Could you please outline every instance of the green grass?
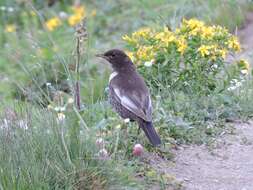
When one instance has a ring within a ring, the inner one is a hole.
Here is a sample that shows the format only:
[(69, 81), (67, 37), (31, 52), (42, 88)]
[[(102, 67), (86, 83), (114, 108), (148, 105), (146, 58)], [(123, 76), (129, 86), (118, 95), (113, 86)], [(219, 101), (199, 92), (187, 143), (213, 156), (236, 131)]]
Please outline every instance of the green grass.
[(4, 121), (1, 125), (0, 137), (1, 141), (0, 165), (1, 169), (0, 174), (0, 187), (3, 189), (123, 189), (130, 188), (135, 189), (140, 187), (134, 178), (133, 169), (124, 166), (124, 161), (115, 161), (111, 159), (99, 159), (97, 155), (99, 151), (95, 144), (96, 136), (95, 129), (85, 130), (83, 126), (78, 126), (76, 116), (69, 114), (66, 120), (63, 124), (57, 124), (53, 113), (49, 113), (45, 110), (38, 109), (31, 106), (23, 105), (15, 105), (16, 117), (11, 107), (5, 110)]
[[(252, 78), (248, 79), (244, 86), (232, 92), (226, 91), (221, 93), (217, 92), (200, 98), (194, 94), (190, 95), (179, 92), (154, 93), (153, 89), (150, 89), (153, 96), (154, 114), (154, 123), (162, 137), (165, 146), (160, 151), (149, 146), (143, 134), (137, 135), (137, 129), (136, 124), (124, 124), (112, 110), (106, 101), (109, 71), (108, 67), (93, 56), (97, 52), (101, 52), (116, 47), (125, 48), (120, 36), (130, 33), (143, 26), (156, 27), (167, 24), (172, 28), (176, 27), (182, 18), (196, 17), (202, 19), (211, 24), (217, 23), (226, 26), (232, 31), (243, 25), (246, 13), (253, 5), (247, 1), (197, 0), (163, 0), (151, 1), (147, 0), (93, 1), (84, 1), (88, 11), (96, 8), (97, 12), (96, 17), (88, 19), (87, 26), (89, 38), (85, 46), (85, 53), (82, 58), (81, 73), (81, 92), (84, 109), (79, 113), (74, 111), (71, 107), (66, 110), (66, 122), (59, 125), (56, 121), (57, 116), (55, 112), (46, 110), (49, 95), (53, 97), (66, 88), (71, 91), (75, 74), (71, 67), (75, 61), (73, 53), (75, 49), (75, 43), (74, 30), (65, 23), (60, 29), (53, 32), (48, 32), (41, 26), (45, 19), (57, 14), (61, 10), (68, 11), (69, 5), (57, 5), (52, 8), (43, 8), (41, 0), (35, 7), (40, 9), (36, 18), (26, 17), (18, 17), (19, 13), (1, 13), (0, 40), (1, 49), (0, 58), (0, 98), (1, 102), (0, 137), (0, 189), (146, 189), (155, 184), (165, 187), (171, 181), (163, 179), (163, 174), (156, 172), (148, 165), (132, 156), (132, 148), (135, 143), (142, 143), (148, 151), (156, 152), (166, 158), (171, 159), (170, 149), (174, 144), (187, 143), (209, 143), (223, 131), (230, 130), (227, 126), (226, 119), (241, 119), (245, 120), (253, 116), (253, 107), (251, 99), (253, 95), (253, 87)], [(98, 149), (95, 142), (98, 137), (103, 137), (107, 143), (105, 147), (110, 155), (110, 159), (102, 160), (97, 158)], [(4, 25), (13, 21), (22, 22), (19, 33), (4, 33)], [(12, 1), (5, 2), (21, 11), (33, 9), (30, 5), (19, 6)], [(62, 106), (62, 99), (51, 99), (52, 106)], [(28, 129), (21, 129), (20, 121), (27, 123)], [(17, 116), (12, 117), (7, 109), (17, 112)], [(72, 94), (63, 93), (65, 102)], [(52, 88), (45, 87), (48, 82), (52, 83)], [(120, 124), (121, 130), (115, 127)], [(141, 177), (135, 176), (139, 173)], [(8, 126), (4, 127), (7, 121)]]

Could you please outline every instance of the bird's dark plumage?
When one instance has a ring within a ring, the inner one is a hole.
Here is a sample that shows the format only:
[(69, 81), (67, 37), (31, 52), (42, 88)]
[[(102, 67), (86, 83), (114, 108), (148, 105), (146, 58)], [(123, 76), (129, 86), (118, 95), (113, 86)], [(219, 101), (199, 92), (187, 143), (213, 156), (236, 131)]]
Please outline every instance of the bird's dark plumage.
[(162, 143), (159, 136), (156, 132), (153, 126), (152, 121), (152, 106), (150, 94), (148, 89), (142, 77), (138, 73), (134, 65), (129, 57), (122, 51), (117, 49), (112, 49), (103, 54), (98, 56), (102, 57), (111, 63), (114, 72), (111, 74), (109, 82), (109, 100), (114, 109), (119, 113), (122, 118), (128, 118), (131, 120), (137, 121), (140, 128), (142, 128), (151, 143), (156, 146)]

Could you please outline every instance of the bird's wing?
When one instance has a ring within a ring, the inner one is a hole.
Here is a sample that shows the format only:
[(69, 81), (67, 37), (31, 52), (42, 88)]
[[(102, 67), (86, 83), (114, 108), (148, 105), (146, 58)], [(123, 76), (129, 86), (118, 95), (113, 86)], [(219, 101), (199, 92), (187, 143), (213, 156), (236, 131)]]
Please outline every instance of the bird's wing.
[(127, 109), (138, 116), (139, 117), (146, 121), (152, 121), (152, 105), (150, 96), (148, 92), (149, 91), (142, 91), (138, 88), (129, 89), (121, 88), (123, 87), (115, 84), (110, 84), (110, 89), (111, 87), (114, 93), (114, 94), (120, 103)]

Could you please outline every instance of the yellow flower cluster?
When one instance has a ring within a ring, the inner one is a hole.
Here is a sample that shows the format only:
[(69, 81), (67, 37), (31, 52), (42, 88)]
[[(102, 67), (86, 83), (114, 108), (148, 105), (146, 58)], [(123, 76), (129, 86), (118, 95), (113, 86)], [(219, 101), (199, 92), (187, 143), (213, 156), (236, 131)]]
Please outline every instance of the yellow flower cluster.
[(198, 51), (202, 57), (210, 56), (211, 60), (216, 60), (218, 56), (219, 57), (220, 57), (224, 59), (226, 58), (228, 51), (225, 49), (218, 49), (220, 48), (216, 45), (201, 45), (198, 49)]
[(149, 37), (151, 33), (151, 29), (149, 28), (142, 28), (132, 34), (132, 38), (137, 38), (135, 39), (140, 38), (149, 38)]
[(149, 28), (142, 28), (132, 34), (132, 36), (130, 37), (126, 35), (123, 36), (122, 39), (127, 42), (131, 44), (136, 45), (138, 42), (139, 41), (142, 39), (148, 39), (151, 35), (151, 29)]
[[(81, 21), (86, 15), (85, 7), (83, 6), (74, 6), (76, 7), (72, 7), (73, 13), (75, 13), (68, 18), (68, 23), (70, 26), (74, 26), (81, 22)], [(92, 13), (95, 14), (97, 13)]]
[(12, 33), (16, 31), (16, 26), (13, 24), (8, 24), (10, 25), (6, 25), (5, 30), (5, 32), (10, 33)]
[(237, 37), (234, 36), (230, 38), (228, 42), (228, 46), (230, 49), (234, 49), (236, 51), (240, 51), (241, 49), (240, 44)]
[(140, 46), (137, 51), (136, 54), (136, 58), (139, 60), (150, 61), (154, 59), (155, 57), (154, 51), (153, 50), (153, 46)]
[(167, 27), (164, 27), (163, 31), (159, 32), (155, 34), (154, 35), (154, 39), (157, 40), (164, 45), (167, 46), (171, 43), (176, 41), (176, 36), (172, 33), (174, 32), (169, 31)]
[(250, 65), (248, 61), (244, 59), (240, 59), (242, 60), (237, 61), (238, 66), (241, 70), (243, 74), (248, 74), (248, 73), (250, 69)]
[(178, 38), (176, 42), (177, 46), (177, 51), (181, 53), (181, 55), (184, 54), (185, 51), (187, 47), (187, 43), (185, 39), (186, 38), (181, 37), (183, 38)]
[(181, 28), (177, 29), (177, 33), (186, 35), (187, 37), (191, 37), (198, 36), (202, 39), (206, 40), (210, 40), (216, 36), (224, 36), (228, 35), (228, 31), (227, 29), (220, 26), (208, 26), (203, 22), (196, 19), (192, 19), (188, 20), (184, 19), (182, 23), (182, 24)]
[[(71, 9), (73, 14), (69, 15), (71, 16), (66, 15), (68, 24), (71, 26), (74, 26), (81, 22), (86, 16), (86, 11), (84, 6), (73, 6)], [(53, 31), (61, 25), (62, 25), (62, 23), (61, 19), (57, 17), (54, 17), (46, 21), (45, 25), (48, 31)], [(95, 9), (91, 11), (90, 15), (92, 16), (96, 16), (96, 11)]]
[[(162, 51), (168, 47), (171, 46), (175, 46), (178, 52), (182, 54), (184, 53), (187, 48), (187, 42), (183, 36), (178, 36), (176, 35), (166, 27), (164, 27), (163, 31), (156, 32), (151, 30), (150, 28), (142, 28), (139, 30), (135, 32), (130, 36), (126, 35), (122, 37), (123, 40), (132, 45), (137, 47), (137, 51), (135, 52), (128, 52), (128, 54), (132, 60), (135, 56), (137, 60), (146, 61), (151, 61), (155, 59), (156, 53), (158, 51)], [(156, 42), (153, 44), (148, 44), (145, 42), (149, 42), (150, 41)]]
[(200, 53), (202, 57), (208, 56), (209, 55), (211, 50), (211, 49), (214, 47), (210, 46), (203, 45), (199, 47), (198, 50)]
[(135, 56), (133, 52), (127, 51), (126, 52), (126, 53), (130, 59), (134, 62), (135, 60)]
[(61, 20), (57, 17), (54, 17), (46, 21), (45, 25), (47, 29), (47, 30), (52, 31), (56, 29), (56, 28), (62, 24)]
[[(196, 19), (191, 19), (189, 20), (183, 19), (181, 30), (180, 28), (177, 32), (182, 33), (180, 32), (185, 31), (189, 33), (189, 35), (194, 36), (201, 34), (202, 34), (202, 31), (204, 27), (205, 26), (203, 22)], [(206, 29), (205, 31), (207, 31)]]
[(192, 19), (188, 20), (184, 19), (180, 27), (178, 27), (174, 32), (165, 27), (161, 30), (156, 31), (150, 28), (142, 28), (128, 36), (127, 34), (121, 38), (135, 51), (127, 53), (133, 57), (138, 61), (136, 63), (140, 62), (149, 61), (156, 59), (157, 55), (163, 55), (177, 52), (178, 54), (174, 56), (186, 56), (184, 54), (197, 52), (200, 57), (212, 60), (213, 61), (218, 60), (225, 59), (229, 52), (230, 51), (236, 52), (240, 50), (240, 45), (238, 39), (234, 35), (230, 34), (226, 28), (219, 26), (208, 26), (203, 22), (196, 19)]

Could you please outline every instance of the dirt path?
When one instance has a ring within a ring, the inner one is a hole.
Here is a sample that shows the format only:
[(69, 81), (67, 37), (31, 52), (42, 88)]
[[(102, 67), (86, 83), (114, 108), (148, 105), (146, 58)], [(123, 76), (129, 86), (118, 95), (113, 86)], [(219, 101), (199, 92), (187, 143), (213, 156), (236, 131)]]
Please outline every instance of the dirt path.
[(173, 175), (180, 181), (181, 181), (186, 190), (252, 190), (253, 188), (253, 122), (249, 123), (239, 123), (235, 124), (235, 129), (236, 135), (226, 135), (218, 140), (210, 150), (205, 146), (193, 146), (185, 147), (175, 153), (176, 155), (174, 162), (168, 164), (168, 162), (161, 163), (160, 169), (166, 167), (165, 172)]
[[(164, 161), (160, 161), (156, 168), (174, 176), (181, 182), (186, 190), (253, 190), (253, 121), (246, 123), (234, 123), (235, 131), (235, 135), (229, 135), (227, 134), (217, 140), (209, 150), (207, 146), (193, 146), (183, 147), (175, 152), (175, 158), (173, 162)], [(245, 58), (252, 62), (253, 44), (253, 13), (250, 13), (247, 18), (248, 22), (244, 28), (238, 31), (239, 36), (244, 50), (237, 58)]]
[(247, 22), (245, 26), (245, 27), (238, 31), (238, 36), (240, 37), (240, 41), (242, 45), (243, 50), (244, 50), (239, 56), (239, 57), (246, 58), (250, 60), (252, 60), (253, 52), (253, 12), (247, 15)]

